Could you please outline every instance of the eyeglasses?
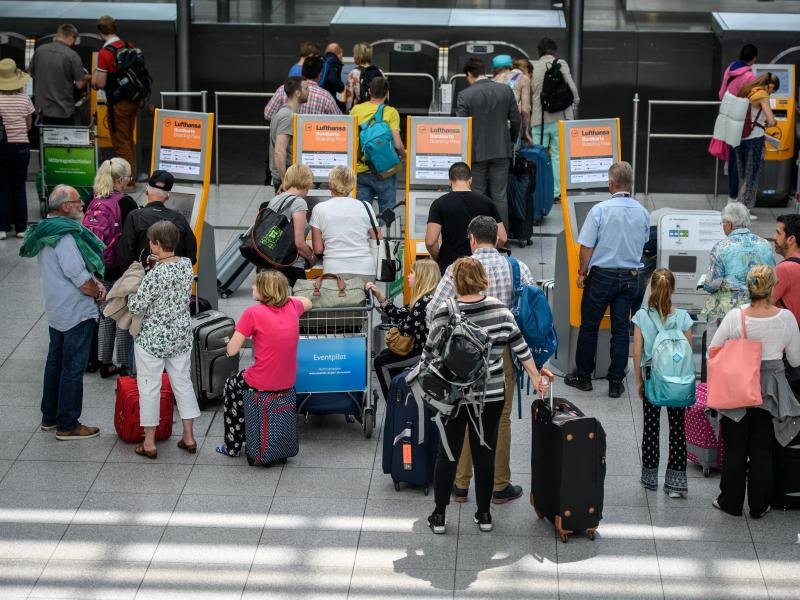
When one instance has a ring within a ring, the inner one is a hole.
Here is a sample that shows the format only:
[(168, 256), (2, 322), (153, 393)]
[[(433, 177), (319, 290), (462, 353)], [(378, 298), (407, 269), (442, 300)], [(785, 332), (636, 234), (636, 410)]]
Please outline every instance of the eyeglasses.
[(69, 200), (65, 203), (72, 204), (83, 204), (83, 201), (79, 199), (75, 200)]

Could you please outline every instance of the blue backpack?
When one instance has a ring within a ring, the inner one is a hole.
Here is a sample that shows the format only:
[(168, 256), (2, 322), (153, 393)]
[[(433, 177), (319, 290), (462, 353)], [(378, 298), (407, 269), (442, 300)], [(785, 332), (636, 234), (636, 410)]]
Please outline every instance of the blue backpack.
[(659, 315), (654, 319), (652, 309), (646, 309), (647, 315), (658, 330), (652, 347), (652, 357), (648, 363), (642, 366), (645, 396), (650, 403), (656, 406), (677, 407), (686, 407), (694, 404), (696, 384), (693, 351), (683, 332), (676, 326), (666, 329)]
[[(553, 315), (543, 291), (538, 286), (530, 284), (522, 284), (519, 262), (516, 258), (509, 256), (508, 261), (512, 271), (512, 285), (513, 295), (511, 311), (525, 340), (528, 345), (537, 368), (541, 368), (549, 358), (555, 354), (558, 346), (558, 341), (553, 321)], [(525, 371), (514, 360), (517, 367), (517, 389), (519, 408), (519, 417), (521, 418), (522, 409), (521, 390)]]
[(401, 170), (402, 164), (394, 146), (394, 139), (389, 124), (383, 120), (383, 112), (385, 105), (381, 104), (372, 118), (360, 125), (359, 140), (361, 152), (365, 162), (373, 173), (380, 179), (387, 179)]

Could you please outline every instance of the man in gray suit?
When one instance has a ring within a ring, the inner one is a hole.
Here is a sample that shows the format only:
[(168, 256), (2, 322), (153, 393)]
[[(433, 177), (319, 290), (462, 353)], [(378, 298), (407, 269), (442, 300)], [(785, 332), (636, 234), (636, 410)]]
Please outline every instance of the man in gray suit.
[(506, 191), (509, 167), (512, 151), (512, 140), (516, 141), (520, 130), (521, 118), (513, 91), (508, 85), (493, 82), (486, 77), (485, 65), (482, 60), (472, 57), (467, 60), (463, 70), (470, 85), (458, 95), (456, 113), (457, 117), (472, 117), (472, 172), (473, 190), (490, 197), (496, 206), (507, 231), (509, 227)]

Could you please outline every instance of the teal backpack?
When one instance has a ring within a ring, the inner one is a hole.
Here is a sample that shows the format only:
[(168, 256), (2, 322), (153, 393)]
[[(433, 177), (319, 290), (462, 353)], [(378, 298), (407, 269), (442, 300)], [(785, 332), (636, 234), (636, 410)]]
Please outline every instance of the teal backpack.
[(366, 122), (360, 125), (359, 138), (360, 150), (364, 158), (364, 162), (368, 165), (371, 171), (380, 179), (387, 179), (402, 169), (402, 164), (395, 148), (393, 135), (389, 125), (383, 118), (384, 104), (380, 104), (375, 114)]
[(676, 325), (666, 330), (659, 316), (654, 319), (651, 309), (647, 309), (647, 314), (657, 329), (657, 334), (653, 343), (652, 358), (647, 364), (642, 366), (642, 373), (645, 391), (645, 396), (650, 403), (656, 406), (675, 407), (690, 407), (695, 401), (695, 371), (692, 347), (681, 330)]

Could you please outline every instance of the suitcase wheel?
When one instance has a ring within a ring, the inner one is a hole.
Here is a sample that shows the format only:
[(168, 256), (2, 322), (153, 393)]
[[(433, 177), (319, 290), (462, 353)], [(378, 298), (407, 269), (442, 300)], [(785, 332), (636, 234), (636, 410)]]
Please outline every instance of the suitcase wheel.
[(710, 467), (709, 466), (705, 466), (704, 468), (703, 466), (703, 476), (707, 478), (710, 477), (711, 471)]
[(595, 538), (596, 529), (588, 529), (590, 530), (586, 530), (586, 534), (589, 539), (593, 541)]
[(427, 486), (423, 488), (424, 495), (427, 496), (429, 495), (429, 487)]
[(255, 464), (255, 460), (249, 456), (247, 456), (247, 462), (249, 466), (254, 466)]
[(348, 415), (350, 414), (344, 416), (347, 423), (351, 424), (355, 422), (355, 417), (352, 415)]
[(394, 487), (395, 491), (399, 492), (400, 490), (400, 484), (398, 481), (394, 481)]

